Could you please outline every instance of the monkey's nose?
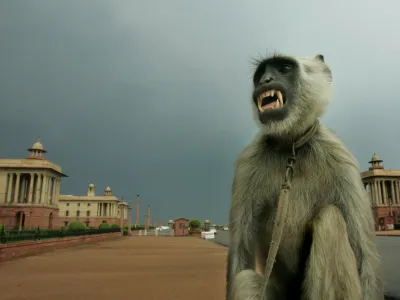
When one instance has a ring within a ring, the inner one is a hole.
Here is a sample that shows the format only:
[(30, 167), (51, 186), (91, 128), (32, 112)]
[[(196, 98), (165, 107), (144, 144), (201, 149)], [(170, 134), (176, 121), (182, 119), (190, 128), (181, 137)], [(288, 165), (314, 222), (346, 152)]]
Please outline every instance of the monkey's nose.
[(272, 76), (265, 76), (267, 77), (263, 77), (261, 81), (261, 83), (269, 83), (273, 80)]

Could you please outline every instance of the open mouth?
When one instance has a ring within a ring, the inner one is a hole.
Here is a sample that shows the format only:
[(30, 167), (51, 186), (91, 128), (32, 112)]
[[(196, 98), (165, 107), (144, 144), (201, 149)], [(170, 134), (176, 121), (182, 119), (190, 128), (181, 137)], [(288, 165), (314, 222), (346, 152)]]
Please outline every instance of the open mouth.
[(257, 102), (258, 108), (260, 112), (264, 112), (268, 110), (280, 108), (284, 106), (283, 96), (281, 91), (277, 90), (269, 90), (257, 96)]

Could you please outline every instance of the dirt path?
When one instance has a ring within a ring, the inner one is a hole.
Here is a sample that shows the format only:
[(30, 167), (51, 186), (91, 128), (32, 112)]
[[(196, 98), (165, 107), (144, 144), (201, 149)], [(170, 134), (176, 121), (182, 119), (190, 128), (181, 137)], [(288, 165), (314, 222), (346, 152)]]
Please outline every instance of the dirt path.
[(72, 300), (118, 300), (122, 299), (137, 300), (163, 300), (198, 299), (217, 300), (224, 299), (225, 291), (225, 274), (226, 248), (222, 246), (197, 238), (143, 237), (126, 237), (120, 239), (73, 247), (6, 262), (0, 264), (0, 295), (2, 300)]

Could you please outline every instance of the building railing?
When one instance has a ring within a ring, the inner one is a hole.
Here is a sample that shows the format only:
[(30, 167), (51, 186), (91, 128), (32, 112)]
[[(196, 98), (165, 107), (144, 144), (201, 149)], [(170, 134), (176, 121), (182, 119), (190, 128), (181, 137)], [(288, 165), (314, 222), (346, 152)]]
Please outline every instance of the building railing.
[(96, 228), (80, 229), (74, 230), (61, 228), (56, 230), (46, 229), (42, 229), (38, 228), (33, 230), (5, 230), (3, 226), (0, 231), (0, 243), (10, 243), (22, 241), (26, 241), (33, 240), (33, 241), (45, 239), (58, 238), (99, 234), (113, 233), (120, 232), (120, 228), (101, 228), (103, 229)]

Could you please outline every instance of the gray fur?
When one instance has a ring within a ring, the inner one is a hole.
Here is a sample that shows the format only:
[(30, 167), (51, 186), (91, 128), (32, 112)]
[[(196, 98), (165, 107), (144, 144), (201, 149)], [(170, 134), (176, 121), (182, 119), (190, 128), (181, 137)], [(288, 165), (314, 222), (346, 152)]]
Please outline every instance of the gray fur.
[[(300, 67), (297, 71), (297, 77), (290, 87), (297, 98), (288, 100), (289, 113), (284, 120), (259, 123), (261, 129), (258, 135), (242, 152), (237, 160), (232, 192), (232, 200), (230, 214), (230, 242), (227, 273), (227, 300), (273, 300), (277, 299), (344, 300), (383, 300), (380, 264), (380, 260), (375, 241), (374, 221), (368, 195), (363, 186), (357, 161), (336, 135), (322, 124), (309, 142), (297, 150), (297, 159), (294, 169), (294, 177), (285, 229), (266, 293), (262, 294), (261, 287), (263, 270), (271, 236), (279, 192), (284, 179), (286, 161), (291, 152), (284, 148), (278, 150), (269, 146), (268, 137), (273, 137), (283, 143), (302, 135), (325, 110), (332, 98), (331, 75), (329, 68), (319, 56), (308, 58), (295, 58)], [(306, 232), (312, 232), (312, 240), (305, 265), (305, 273), (301, 274), (301, 256)], [(296, 277), (301, 280), (298, 290), (290, 285), (296, 282)]]

